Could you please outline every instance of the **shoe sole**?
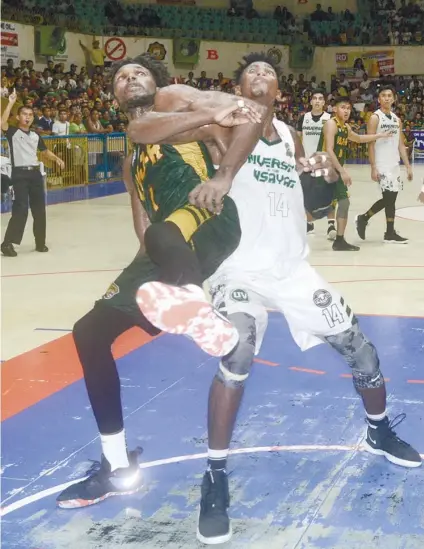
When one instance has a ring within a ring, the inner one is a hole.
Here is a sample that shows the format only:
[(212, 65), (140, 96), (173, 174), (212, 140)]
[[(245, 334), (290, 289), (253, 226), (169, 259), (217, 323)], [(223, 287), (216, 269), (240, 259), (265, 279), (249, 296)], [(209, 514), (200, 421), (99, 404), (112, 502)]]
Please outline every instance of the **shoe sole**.
[(403, 241), (403, 242), (388, 240), (384, 239), (383, 242), (387, 244), (391, 244), (404, 245), (409, 243), (409, 240)]
[(132, 495), (140, 491), (144, 487), (142, 485), (136, 489), (129, 491), (121, 492), (110, 492), (99, 498), (91, 500), (76, 499), (63, 501), (57, 501), (57, 506), (62, 509), (73, 509), (91, 506), (101, 502), (105, 500), (110, 497), (117, 496), (125, 496)]
[(400, 459), (388, 453), (383, 450), (373, 448), (366, 440), (363, 444), (363, 448), (368, 452), (374, 455), (384, 456), (387, 460), (396, 465), (408, 468), (416, 468), (421, 466), (423, 462), (414, 462)]
[(238, 332), (229, 321), (218, 313), (207, 300), (198, 293), (186, 288), (164, 284), (160, 282), (150, 282), (141, 286), (137, 293), (136, 300), (142, 312), (152, 324), (163, 331), (168, 333), (188, 336), (206, 353), (215, 357), (221, 357), (230, 353), (238, 343), (239, 337)]
[(359, 233), (358, 226), (358, 219), (360, 216), (361, 215), (357, 215), (355, 218), (355, 223), (356, 231), (360, 239), (365, 241), (365, 234), (363, 238)]
[(197, 536), (198, 541), (206, 545), (217, 545), (222, 544), (227, 542), (231, 539), (233, 534), (231, 524), (230, 525), (229, 532), (226, 534), (220, 536), (205, 538), (200, 532), (198, 528), (197, 529), (196, 538)]

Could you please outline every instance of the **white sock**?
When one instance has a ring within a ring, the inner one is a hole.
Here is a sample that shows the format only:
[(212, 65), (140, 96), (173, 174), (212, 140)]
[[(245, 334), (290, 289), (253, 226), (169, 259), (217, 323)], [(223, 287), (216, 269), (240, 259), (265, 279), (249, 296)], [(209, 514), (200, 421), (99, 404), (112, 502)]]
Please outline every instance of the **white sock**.
[(229, 453), (229, 449), (220, 450), (216, 450), (208, 448), (208, 459), (213, 460), (220, 460), (225, 459), (227, 458)]
[(125, 435), (125, 429), (120, 432), (115, 434), (107, 435), (100, 434), (100, 436), (103, 454), (110, 464), (112, 473), (115, 469), (129, 467), (129, 463)]
[(368, 418), (369, 419), (373, 421), (379, 421), (383, 420), (386, 416), (387, 415), (386, 410), (383, 413), (375, 415), (367, 413), (366, 414)]

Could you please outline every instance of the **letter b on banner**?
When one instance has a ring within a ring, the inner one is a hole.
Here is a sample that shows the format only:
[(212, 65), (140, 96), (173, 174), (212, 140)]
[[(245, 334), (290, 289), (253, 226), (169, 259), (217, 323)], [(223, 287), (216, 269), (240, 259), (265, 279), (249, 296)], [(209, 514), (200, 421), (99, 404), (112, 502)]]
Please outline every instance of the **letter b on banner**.
[(218, 60), (219, 58), (219, 56), (217, 50), (213, 49), (208, 49), (207, 52), (207, 60)]

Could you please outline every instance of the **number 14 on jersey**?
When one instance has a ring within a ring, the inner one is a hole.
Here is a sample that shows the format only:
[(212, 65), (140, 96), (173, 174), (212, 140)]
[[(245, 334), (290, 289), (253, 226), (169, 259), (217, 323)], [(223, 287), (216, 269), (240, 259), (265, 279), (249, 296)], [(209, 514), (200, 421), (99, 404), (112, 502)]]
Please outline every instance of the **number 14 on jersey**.
[(287, 200), (284, 194), (273, 192), (269, 192), (268, 194), (270, 210), (270, 216), (278, 216), (287, 217), (289, 210)]

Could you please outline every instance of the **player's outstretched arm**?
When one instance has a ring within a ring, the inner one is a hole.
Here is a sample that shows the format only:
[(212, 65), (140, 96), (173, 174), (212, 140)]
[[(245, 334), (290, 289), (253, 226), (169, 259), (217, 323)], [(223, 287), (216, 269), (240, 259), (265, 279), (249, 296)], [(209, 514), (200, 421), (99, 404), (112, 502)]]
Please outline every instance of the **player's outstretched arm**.
[(213, 126), (220, 126), (226, 128), (252, 123), (258, 123), (262, 120), (259, 115), (248, 106), (231, 103), (226, 105), (213, 107), (203, 106), (193, 112), (151, 112), (145, 113), (130, 122), (127, 132), (131, 140), (136, 143), (149, 144), (159, 144), (166, 143), (171, 144), (210, 140), (214, 135)]
[(372, 134), (362, 135), (358, 134), (352, 130), (348, 124), (345, 125), (348, 127), (348, 139), (353, 142), (358, 143), (370, 143), (375, 141), (379, 139), (389, 138), (392, 134), (390, 131), (385, 132)]

